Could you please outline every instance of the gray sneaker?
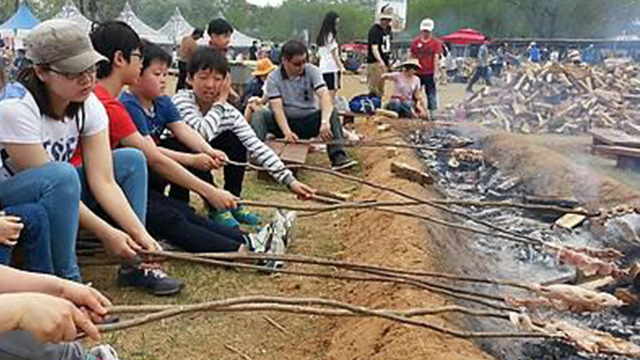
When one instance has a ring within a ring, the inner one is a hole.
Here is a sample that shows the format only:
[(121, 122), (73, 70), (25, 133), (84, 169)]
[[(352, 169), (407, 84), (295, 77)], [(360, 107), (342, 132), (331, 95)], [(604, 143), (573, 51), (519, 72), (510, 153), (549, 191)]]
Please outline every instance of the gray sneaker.
[(292, 238), (292, 229), (295, 223), (297, 214), (293, 211), (287, 211), (277, 210), (275, 219), (267, 225), (259, 229), (258, 232), (246, 235), (247, 244), (254, 253), (285, 253), (278, 250), (278, 245), (273, 246), (272, 244), (274, 243), (282, 242), (285, 248), (289, 246)]
[(261, 227), (257, 232), (246, 235), (247, 243), (251, 251), (255, 253), (266, 253), (268, 243), (273, 231), (270, 223), (268, 225)]
[(290, 247), (292, 239), (293, 228), (297, 217), (297, 212), (293, 211), (278, 210), (276, 214), (276, 218), (273, 223), (276, 231), (281, 237), (287, 247)]

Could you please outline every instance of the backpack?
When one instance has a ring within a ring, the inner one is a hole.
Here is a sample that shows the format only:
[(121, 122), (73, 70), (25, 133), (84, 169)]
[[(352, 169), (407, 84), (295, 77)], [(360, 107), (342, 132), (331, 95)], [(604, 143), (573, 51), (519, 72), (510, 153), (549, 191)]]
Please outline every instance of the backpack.
[(378, 109), (382, 106), (382, 98), (378, 96), (367, 94), (356, 96), (349, 101), (349, 108), (353, 113), (373, 114)]

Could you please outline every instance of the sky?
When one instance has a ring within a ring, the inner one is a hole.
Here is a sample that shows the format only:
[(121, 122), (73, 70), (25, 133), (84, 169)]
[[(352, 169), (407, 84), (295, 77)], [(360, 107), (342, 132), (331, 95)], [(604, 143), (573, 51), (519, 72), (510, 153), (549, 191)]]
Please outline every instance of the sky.
[(254, 4), (260, 6), (268, 6), (266, 5), (276, 6), (280, 5), (283, 1), (284, 0), (247, 0), (248, 3)]

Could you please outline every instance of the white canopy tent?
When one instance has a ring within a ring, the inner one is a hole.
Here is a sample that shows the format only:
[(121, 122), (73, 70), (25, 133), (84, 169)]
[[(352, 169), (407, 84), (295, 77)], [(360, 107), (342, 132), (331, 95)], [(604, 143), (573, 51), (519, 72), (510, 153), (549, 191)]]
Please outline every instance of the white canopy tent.
[(126, 23), (130, 26), (137, 32), (140, 37), (148, 40), (157, 44), (164, 45), (169, 45), (173, 44), (172, 40), (167, 36), (159, 31), (154, 29), (145, 23), (139, 18), (136, 15), (133, 11), (128, 1), (127, 1), (122, 11), (118, 16), (117, 19)]
[(92, 29), (91, 28), (92, 22), (84, 16), (72, 0), (67, 0), (60, 12), (57, 13), (54, 18), (71, 20), (77, 23), (84, 29), (88, 32)]
[(174, 44), (179, 44), (183, 37), (192, 33), (195, 28), (185, 19), (180, 10), (176, 5), (173, 15), (171, 17), (158, 31), (166, 36), (173, 41)]

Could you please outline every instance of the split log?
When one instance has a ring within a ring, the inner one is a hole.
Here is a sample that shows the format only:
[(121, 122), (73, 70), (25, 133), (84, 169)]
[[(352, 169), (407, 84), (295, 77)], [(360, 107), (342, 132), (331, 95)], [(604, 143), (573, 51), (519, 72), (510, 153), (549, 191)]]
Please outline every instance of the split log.
[(404, 163), (394, 162), (391, 165), (391, 172), (398, 177), (403, 178), (410, 181), (415, 182), (421, 185), (429, 185), (434, 183), (434, 180), (432, 176), (422, 171)]

